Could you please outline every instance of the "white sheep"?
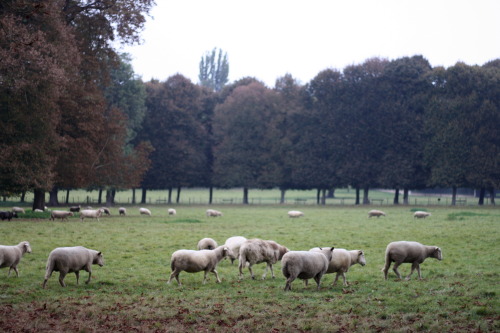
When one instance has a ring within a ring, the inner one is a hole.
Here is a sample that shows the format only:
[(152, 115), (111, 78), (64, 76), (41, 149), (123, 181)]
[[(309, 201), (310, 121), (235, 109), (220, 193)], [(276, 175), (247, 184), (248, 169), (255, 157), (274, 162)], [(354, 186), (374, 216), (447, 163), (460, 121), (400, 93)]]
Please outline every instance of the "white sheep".
[(97, 209), (99, 210), (81, 210), (80, 213), (80, 218), (83, 223), (84, 218), (86, 217), (94, 219), (97, 219), (97, 221), (101, 221), (98, 219), (102, 216), (103, 210), (101, 209)]
[(73, 216), (74, 215), (73, 212), (67, 211), (63, 211), (55, 210), (51, 212), (51, 215), (50, 220), (56, 220), (54, 219), (59, 218), (62, 220), (67, 220), (69, 216)]
[(427, 246), (417, 242), (409, 241), (399, 241), (395, 242), (392, 242), (387, 245), (385, 256), (385, 265), (383, 269), (385, 279), (387, 280), (388, 272), (392, 262), (395, 262), (393, 270), (401, 280), (401, 276), (397, 269), (402, 263), (412, 263), (411, 272), (406, 278), (408, 281), (416, 268), (417, 269), (419, 280), (421, 277), (420, 264), (424, 262), (425, 259), (429, 257), (439, 259), (437, 260), (442, 260), (442, 252), (440, 248), (435, 246)]
[(79, 270), (86, 270), (89, 274), (86, 284), (90, 283), (92, 272), (92, 265), (96, 264), (102, 267), (104, 264), (104, 259), (102, 253), (99, 251), (88, 249), (82, 246), (77, 246), (75, 247), (62, 247), (52, 250), (48, 258), (46, 265), (46, 271), (43, 286), (44, 289), (48, 280), (51, 276), (53, 271), (60, 272), (59, 278), (59, 282), (62, 287), (65, 287), (64, 279), (67, 274), (74, 272), (76, 276), (77, 284), (79, 283)]
[(126, 208), (122, 207), (120, 207), (118, 211), (119, 211), (119, 215), (126, 215)]
[(141, 208), (140, 207), (139, 212), (141, 215), (146, 215), (150, 216), (152, 215), (150, 210), (146, 208)]
[(332, 255), (333, 247), (323, 248), (319, 252), (311, 251), (290, 251), (283, 256), (282, 261), (282, 272), (286, 279), (286, 284), (284, 290), (287, 291), (291, 290), (291, 283), (297, 278), (304, 280), (312, 278), (316, 281), (318, 291), (320, 287), (321, 280), (328, 268)]
[(105, 207), (104, 207), (99, 208), (103, 211), (103, 213), (109, 216), (111, 215), (109, 208)]
[(235, 259), (239, 258), (240, 249), (241, 245), (248, 239), (242, 236), (234, 236), (229, 238), (228, 238), (225, 243), (226, 246), (231, 250), (232, 256), (229, 257), (231, 261), (231, 264), (233, 264)]
[(178, 250), (173, 253), (171, 259), (171, 267), (172, 271), (168, 283), (169, 283), (175, 278), (180, 286), (181, 284), (179, 277), (180, 272), (184, 271), (190, 273), (194, 273), (204, 271), (203, 285), (206, 283), (208, 272), (212, 272), (216, 277), (216, 282), (220, 283), (221, 281), (216, 270), (217, 264), (224, 258), (229, 255), (230, 251), (226, 246), (222, 245), (213, 250), (202, 250), (198, 251), (192, 250)]
[(431, 213), (423, 211), (415, 211), (414, 216), (414, 218), (425, 218), (432, 215), (431, 214)]
[(13, 207), (12, 210), (12, 212), (19, 213), (23, 213), (24, 215), (25, 211), (23, 208), (19, 207)]
[(386, 216), (385, 212), (378, 210), (370, 210), (368, 213), (368, 217), (370, 218), (374, 216), (378, 218), (378, 217), (382, 216)]
[(0, 268), (9, 267), (8, 276), (9, 276), (12, 269), (15, 271), (17, 278), (19, 274), (17, 267), (22, 257), (26, 253), (31, 253), (32, 251), (30, 245), (28, 241), (24, 241), (14, 246), (10, 246), (0, 245)]
[(208, 209), (207, 211), (206, 209), (206, 216), (209, 217), (214, 217), (223, 216), (222, 212), (212, 209)]
[(271, 240), (253, 239), (248, 239), (240, 246), (239, 263), (239, 278), (243, 278), (243, 269), (248, 263), (248, 267), (252, 279), (256, 279), (252, 269), (252, 265), (264, 262), (267, 263), (262, 279), (265, 279), (268, 269), (271, 269), (272, 278), (275, 278), (272, 265), (278, 262), (289, 250), (285, 247)]
[(176, 215), (176, 210), (172, 208), (169, 208), (168, 211), (168, 215)]
[[(334, 280), (333, 285), (335, 285), (340, 275), (343, 277), (343, 285), (348, 286), (345, 273), (347, 272), (351, 266), (355, 264), (359, 264), (362, 266), (366, 266), (366, 260), (363, 251), (359, 250), (351, 250), (349, 251), (345, 249), (334, 249), (332, 252), (332, 257), (329, 263), (328, 269), (325, 274), (337, 273)], [(320, 248), (314, 248), (309, 251), (320, 251)]]
[(44, 211), (40, 209), (35, 209), (34, 212), (37, 213), (43, 213)]
[(304, 213), (300, 211), (289, 211), (288, 214), (289, 217), (292, 218), (297, 218), (305, 215), (304, 214)]
[(198, 250), (202, 250), (206, 249), (209, 250), (213, 250), (218, 247), (218, 245), (216, 241), (214, 239), (210, 238), (204, 238), (200, 240), (197, 245)]

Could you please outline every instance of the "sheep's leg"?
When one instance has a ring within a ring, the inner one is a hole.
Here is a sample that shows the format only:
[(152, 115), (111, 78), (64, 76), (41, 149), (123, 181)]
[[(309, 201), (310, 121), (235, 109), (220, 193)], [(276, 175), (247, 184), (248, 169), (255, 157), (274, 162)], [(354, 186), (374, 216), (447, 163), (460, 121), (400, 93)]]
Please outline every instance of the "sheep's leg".
[(308, 279), (305, 279), (304, 282), (304, 286), (307, 287), (308, 285)]
[(217, 283), (221, 283), (221, 281), (219, 277), (218, 272), (214, 269), (212, 272), (214, 273), (216, 277), (216, 281)]
[(420, 266), (421, 265), (417, 264), (417, 270), (419, 279), (422, 279), (421, 275)]
[(317, 286), (317, 290), (320, 290), (320, 286), (321, 280), (323, 275), (321, 273), (317, 274), (314, 278), (315, 282), (316, 280)]
[(415, 269), (417, 269), (419, 273), (419, 279), (420, 277), (420, 271), (419, 264), (415, 262), (413, 263), (412, 264), (411, 270), (409, 274), (406, 278), (406, 280), (410, 280), (411, 279), (411, 275), (412, 275)]
[(291, 291), (291, 284), (295, 279), (296, 278), (291, 276), (287, 278), (286, 285), (284, 289), (284, 291)]
[(243, 269), (244, 263), (245, 261), (240, 258), (238, 267), (239, 269), (239, 279), (241, 280), (243, 277)]
[(206, 284), (207, 277), (207, 273), (208, 273), (205, 269), (204, 274), (204, 278), (202, 284)]
[(393, 270), (399, 279), (401, 279), (401, 276), (398, 270), (397, 269), (400, 265), (402, 263), (395, 262), (394, 267), (393, 265)]
[(252, 264), (249, 264), (248, 268), (251, 275), (251, 278), (254, 279), (255, 279), (255, 278), (252, 268)]
[(337, 272), (335, 278), (333, 282), (333, 286), (335, 286), (338, 280), (340, 273), (341, 272)]
[(343, 281), (343, 285), (346, 286), (348, 286), (348, 284), (346, 280), (346, 277), (345, 272), (342, 272)]
[(64, 283), (64, 279), (67, 273), (63, 271), (60, 271), (59, 280), (59, 282), (62, 287), (66, 287), (66, 284)]
[(171, 274), (168, 282), (166, 283), (170, 284), (173, 279), (175, 278), (178, 283), (179, 287), (181, 284), (179, 280), (179, 275), (180, 271), (179, 271), (175, 269), (174, 269)]
[(264, 273), (262, 277), (262, 279), (265, 279), (267, 274), (268, 269), (270, 269), (272, 278), (274, 279), (275, 277), (273, 270), (273, 268), (272, 264), (268, 263), (267, 263)]
[(386, 281), (388, 278), (388, 272), (391, 265), (391, 261), (387, 261), (387, 259), (384, 267), (382, 270), (384, 273), (384, 277)]
[(79, 271), (77, 271), (75, 272), (76, 278), (76, 284), (79, 285)]

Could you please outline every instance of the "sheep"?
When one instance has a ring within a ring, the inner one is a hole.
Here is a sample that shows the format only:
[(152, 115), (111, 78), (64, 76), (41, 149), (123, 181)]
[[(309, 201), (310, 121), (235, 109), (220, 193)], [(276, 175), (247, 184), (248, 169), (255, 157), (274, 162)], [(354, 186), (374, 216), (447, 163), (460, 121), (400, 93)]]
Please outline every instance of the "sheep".
[(46, 265), (46, 271), (43, 286), (44, 290), (47, 282), (51, 276), (53, 271), (57, 271), (60, 272), (59, 277), (59, 282), (62, 287), (66, 287), (64, 280), (67, 273), (75, 272), (77, 285), (79, 282), (79, 271), (84, 270), (89, 273), (88, 280), (84, 283), (88, 284), (90, 282), (92, 273), (92, 265), (97, 263), (101, 268), (104, 264), (104, 259), (102, 253), (99, 251), (88, 249), (82, 246), (77, 246), (73, 247), (64, 247), (56, 248), (50, 252)]
[(40, 209), (35, 209), (34, 212), (37, 213), (43, 213), (44, 211)]
[(431, 214), (431, 213), (423, 211), (415, 211), (414, 216), (414, 218), (425, 218), (432, 215)]
[(13, 207), (12, 210), (12, 212), (19, 213), (23, 213), (24, 215), (25, 211), (23, 208), (19, 207)]
[(211, 238), (204, 238), (199, 241), (197, 246), (198, 250), (202, 250), (205, 249), (209, 250), (213, 250), (218, 247), (218, 245), (216, 241)]
[(304, 214), (304, 213), (300, 211), (289, 211), (288, 214), (289, 217), (292, 218), (297, 218), (305, 215)]
[(72, 212), (79, 212), (81, 208), (80, 204), (79, 206), (72, 206), (68, 209)]
[(427, 246), (417, 242), (409, 241), (398, 241), (396, 242), (392, 242), (387, 245), (385, 256), (385, 265), (383, 269), (385, 280), (387, 280), (388, 272), (392, 262), (395, 262), (393, 269), (399, 279), (401, 279), (401, 276), (397, 269), (402, 263), (412, 263), (411, 272), (406, 278), (408, 281), (416, 268), (417, 270), (419, 279), (422, 279), (420, 268), (420, 264), (423, 263), (426, 258), (430, 257), (435, 258), (441, 261), (442, 259), (442, 252), (440, 248), (436, 246)]
[(51, 212), (51, 215), (50, 220), (56, 220), (54, 219), (59, 218), (62, 220), (68, 219), (68, 216), (74, 216), (74, 213), (72, 212), (55, 210)]
[(105, 207), (102, 207), (100, 208), (103, 212), (104, 213), (109, 216), (111, 215), (110, 212), (109, 208)]
[(207, 273), (212, 272), (216, 277), (216, 283), (222, 283), (216, 270), (217, 264), (223, 259), (230, 254), (230, 249), (223, 245), (211, 250), (201, 250), (197, 251), (193, 250), (178, 250), (173, 253), (171, 259), (171, 266), (172, 272), (169, 279), (168, 284), (175, 278), (179, 286), (181, 285), (179, 278), (180, 271), (184, 271), (190, 273), (194, 273), (204, 271), (204, 275), (203, 284), (205, 284), (207, 279)]
[(28, 241), (24, 241), (14, 246), (8, 246), (0, 245), (0, 268), (9, 267), (8, 276), (10, 276), (11, 271), (13, 268), (16, 274), (16, 277), (19, 277), (19, 273), (17, 267), (22, 257), (26, 253), (31, 253), (32, 251), (30, 245)]
[(252, 269), (252, 265), (264, 262), (267, 263), (262, 279), (265, 279), (268, 269), (271, 269), (272, 278), (275, 278), (272, 265), (281, 259), (285, 253), (289, 251), (287, 248), (271, 240), (249, 239), (244, 242), (240, 247), (239, 260), (239, 278), (243, 278), (243, 266), (244, 268), (248, 262), (248, 267), (252, 279), (256, 279)]
[[(334, 249), (332, 252), (332, 257), (329, 263), (328, 269), (324, 274), (337, 273), (333, 283), (334, 286), (338, 280), (339, 276), (342, 275), (343, 279), (343, 285), (348, 287), (345, 274), (353, 264), (359, 264), (362, 266), (366, 266), (366, 260), (363, 251), (359, 250), (351, 250), (349, 251), (345, 249)], [(309, 251), (320, 251), (320, 248), (314, 248)]]
[(17, 218), (18, 216), (16, 212), (6, 211), (0, 211), (0, 217), (2, 221), (6, 219), (9, 221), (11, 221), (12, 218)]
[(231, 252), (233, 255), (229, 257), (231, 261), (231, 264), (233, 264), (235, 259), (239, 258), (240, 249), (241, 245), (247, 240), (245, 237), (241, 236), (234, 236), (229, 238), (225, 241), (225, 245), (231, 250)]
[(377, 210), (370, 210), (368, 213), (368, 217), (370, 218), (374, 216), (378, 217), (377, 218), (381, 216), (386, 216), (386, 215), (383, 211)]
[(152, 215), (150, 210), (146, 208), (141, 208), (140, 207), (139, 212), (141, 215), (146, 215), (150, 216)]
[(206, 216), (209, 217), (214, 217), (223, 216), (222, 212), (215, 210), (211, 209), (207, 209), (209, 210), (206, 210)]
[(169, 208), (168, 211), (168, 215), (176, 215), (176, 210), (172, 208)]
[(312, 278), (317, 282), (317, 290), (319, 290), (322, 277), (326, 272), (329, 266), (332, 256), (333, 247), (329, 248), (324, 248), (320, 249), (320, 252), (310, 251), (291, 251), (285, 254), (282, 259), (282, 272), (286, 279), (285, 291), (291, 291), (291, 283), (297, 278), (305, 280)]
[(126, 215), (126, 208), (122, 207), (120, 207), (119, 210), (119, 215)]
[(99, 210), (81, 210), (80, 213), (80, 218), (83, 223), (84, 218), (86, 217), (90, 218), (97, 219), (97, 221), (101, 221), (99, 219), (100, 216), (101, 218), (103, 211), (102, 209), (97, 209)]

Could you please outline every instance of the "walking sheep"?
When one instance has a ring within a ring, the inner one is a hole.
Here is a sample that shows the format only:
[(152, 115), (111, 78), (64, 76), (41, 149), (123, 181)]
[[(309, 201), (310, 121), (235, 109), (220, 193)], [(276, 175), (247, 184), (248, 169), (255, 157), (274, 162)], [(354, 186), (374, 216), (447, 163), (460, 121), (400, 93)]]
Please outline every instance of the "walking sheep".
[(54, 220), (57, 218), (61, 219), (62, 220), (68, 220), (68, 217), (74, 215), (73, 212), (63, 211), (55, 210), (51, 212), (51, 215), (50, 220)]
[[(351, 266), (355, 264), (359, 264), (362, 266), (366, 266), (366, 260), (363, 251), (359, 250), (351, 250), (349, 251), (345, 249), (334, 249), (332, 252), (332, 257), (329, 263), (328, 269), (325, 274), (337, 273), (333, 283), (334, 286), (337, 282), (340, 275), (343, 279), (343, 285), (348, 286), (345, 273), (347, 272)], [(320, 251), (320, 248), (314, 248), (309, 251)]]
[(414, 216), (414, 218), (425, 218), (432, 215), (431, 214), (431, 213), (423, 211), (415, 211)]
[(12, 212), (19, 213), (23, 213), (24, 215), (25, 211), (23, 208), (19, 207), (13, 207), (12, 210)]
[(417, 270), (419, 280), (421, 277), (420, 264), (424, 262), (425, 259), (429, 257), (439, 259), (437, 260), (442, 260), (442, 252), (440, 248), (435, 246), (429, 246), (423, 245), (417, 242), (407, 241), (398, 241), (389, 243), (386, 249), (385, 258), (385, 265), (383, 269), (385, 280), (387, 280), (388, 272), (392, 262), (395, 262), (393, 269), (399, 279), (401, 279), (401, 276), (397, 269), (402, 263), (412, 263), (411, 272), (406, 278), (408, 281), (416, 268)]
[(140, 207), (139, 212), (141, 215), (146, 215), (150, 216), (152, 215), (150, 210), (146, 208), (141, 208)]
[(243, 278), (243, 268), (248, 263), (248, 267), (252, 279), (256, 279), (252, 269), (252, 265), (264, 262), (267, 263), (262, 279), (265, 279), (268, 269), (270, 269), (273, 278), (275, 278), (272, 265), (282, 259), (283, 255), (289, 251), (287, 248), (271, 240), (251, 239), (246, 241), (240, 246), (239, 263), (239, 278)]
[(305, 215), (304, 214), (304, 213), (300, 211), (289, 211), (288, 214), (289, 217), (292, 218), (297, 218)]
[(291, 283), (297, 278), (304, 280), (314, 278), (317, 284), (317, 290), (319, 290), (322, 277), (327, 271), (334, 247), (329, 248), (322, 248), (319, 252), (311, 251), (291, 251), (285, 254), (282, 259), (282, 272), (286, 279), (286, 284), (284, 290), (287, 291), (291, 290)]
[(202, 250), (206, 249), (209, 250), (213, 250), (218, 247), (218, 245), (216, 241), (211, 238), (204, 238), (199, 241), (197, 246), (198, 250)]
[(10, 246), (0, 245), (0, 268), (9, 267), (8, 276), (9, 276), (12, 269), (16, 272), (16, 277), (19, 277), (19, 273), (17, 267), (22, 257), (26, 253), (31, 253), (32, 251), (30, 245), (28, 241), (24, 241), (14, 246)]
[(92, 265), (96, 264), (102, 267), (104, 264), (104, 259), (102, 253), (98, 251), (86, 248), (82, 246), (78, 246), (74, 247), (62, 247), (54, 249), (49, 255), (46, 266), (45, 278), (43, 284), (44, 289), (48, 280), (51, 276), (53, 271), (60, 272), (59, 277), (59, 282), (62, 287), (65, 287), (64, 279), (67, 274), (74, 272), (76, 276), (77, 284), (79, 283), (79, 271), (84, 270), (89, 273), (88, 280), (84, 283), (88, 284), (90, 282), (92, 273)]
[(224, 258), (229, 255), (230, 251), (226, 246), (222, 245), (213, 250), (202, 250), (198, 251), (192, 250), (178, 250), (173, 253), (171, 259), (171, 266), (172, 272), (169, 279), (168, 284), (175, 278), (179, 286), (181, 285), (179, 278), (180, 272), (184, 271), (190, 273), (194, 273), (204, 271), (203, 285), (206, 283), (208, 272), (212, 272), (216, 277), (216, 282), (220, 283), (221, 281), (216, 270), (217, 264)]
[(206, 216), (209, 217), (214, 217), (223, 216), (222, 212), (215, 210), (211, 209), (207, 209), (209, 210), (206, 210)]
[(168, 211), (168, 215), (176, 215), (176, 210), (172, 208), (169, 208)]
[(78, 206), (72, 206), (68, 209), (72, 212), (79, 212), (81, 210), (81, 206), (80, 205)]
[(368, 213), (368, 217), (370, 218), (374, 216), (378, 218), (378, 217), (382, 216), (386, 216), (386, 215), (383, 211), (377, 210), (370, 210)]
[(231, 264), (233, 264), (235, 259), (239, 258), (240, 249), (241, 245), (247, 240), (245, 237), (241, 236), (234, 236), (229, 238), (228, 238), (225, 243), (226, 246), (231, 250), (232, 256), (229, 257), (231, 261)]
[(87, 210), (81, 210), (80, 213), (80, 218), (83, 223), (84, 218), (86, 217), (94, 219), (97, 219), (98, 223), (100, 221), (99, 219), (102, 215), (103, 211), (102, 209), (94, 210), (89, 209)]

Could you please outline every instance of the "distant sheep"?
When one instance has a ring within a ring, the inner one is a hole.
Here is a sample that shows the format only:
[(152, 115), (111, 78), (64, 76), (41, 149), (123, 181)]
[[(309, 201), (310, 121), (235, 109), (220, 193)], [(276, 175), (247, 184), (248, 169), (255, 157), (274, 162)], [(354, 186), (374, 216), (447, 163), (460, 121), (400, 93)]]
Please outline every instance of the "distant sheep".
[(286, 284), (284, 290), (287, 291), (291, 290), (291, 283), (297, 278), (305, 280), (312, 278), (316, 281), (318, 291), (320, 288), (321, 279), (327, 270), (332, 257), (333, 246), (330, 248), (322, 248), (319, 252), (311, 251), (290, 251), (285, 254), (282, 259), (282, 272), (286, 279)]
[(43, 213), (44, 211), (40, 209), (35, 209), (34, 212), (37, 213)]
[(24, 215), (25, 211), (23, 208), (19, 207), (13, 207), (12, 210), (12, 212), (19, 213), (23, 213)]
[(272, 265), (282, 259), (283, 255), (289, 251), (287, 248), (271, 240), (250, 239), (241, 244), (239, 258), (239, 274), (240, 280), (243, 276), (243, 269), (248, 263), (248, 267), (252, 279), (256, 279), (252, 269), (252, 265), (265, 262), (267, 263), (262, 279), (265, 279), (268, 269), (270, 269), (273, 278), (275, 278)]
[(230, 251), (227, 247), (223, 245), (213, 250), (202, 250), (198, 251), (192, 250), (178, 250), (173, 253), (171, 259), (171, 267), (172, 271), (168, 283), (170, 284), (174, 277), (180, 286), (181, 284), (179, 277), (180, 272), (185, 271), (189, 273), (194, 273), (204, 271), (204, 275), (203, 284), (205, 284), (207, 279), (207, 273), (212, 272), (216, 277), (216, 282), (220, 283), (221, 281), (216, 270), (217, 264), (224, 258), (229, 255)]
[(141, 215), (146, 215), (150, 216), (152, 215), (150, 210), (146, 208), (141, 208), (140, 207), (139, 212)]
[(207, 209), (209, 210), (206, 210), (206, 216), (209, 217), (214, 217), (223, 216), (222, 212), (215, 210), (211, 209)]
[(122, 207), (120, 207), (118, 211), (119, 211), (119, 215), (126, 215), (126, 208)]
[(68, 209), (72, 212), (79, 212), (81, 210), (81, 206), (80, 205), (78, 206), (72, 206)]
[(83, 223), (84, 218), (89, 217), (87, 218), (97, 219), (97, 221), (101, 221), (98, 219), (102, 216), (103, 210), (101, 209), (97, 209), (99, 210), (81, 210), (80, 213), (80, 218)]
[[(345, 249), (334, 249), (332, 252), (332, 257), (329, 263), (328, 269), (325, 274), (337, 273), (336, 274), (333, 284), (334, 286), (338, 280), (339, 276), (341, 275), (343, 279), (343, 285), (347, 286), (346, 276), (345, 274), (353, 264), (359, 264), (362, 266), (366, 266), (366, 260), (363, 251), (359, 250), (351, 250), (349, 251)], [(320, 251), (320, 248), (314, 248), (309, 251)]]
[(29, 242), (24, 241), (14, 246), (10, 246), (0, 245), (0, 268), (9, 267), (8, 276), (9, 276), (12, 269), (15, 271), (17, 278), (19, 274), (17, 267), (22, 257), (26, 253), (31, 253), (32, 251)]
[(51, 215), (50, 220), (54, 220), (57, 218), (61, 219), (62, 220), (68, 220), (69, 215), (70, 216), (73, 216), (74, 214), (73, 212), (55, 210), (51, 212)]
[(197, 245), (198, 250), (202, 250), (206, 249), (208, 250), (212, 250), (218, 247), (218, 245), (216, 241), (214, 239), (210, 238), (204, 238), (200, 240)]
[(288, 214), (289, 217), (292, 218), (297, 218), (305, 215), (304, 214), (304, 213), (300, 211), (289, 211)]
[(241, 245), (247, 240), (245, 237), (241, 236), (235, 236), (228, 238), (225, 243), (225, 244), (231, 251), (232, 255), (229, 256), (230, 260), (231, 260), (231, 264), (233, 264), (234, 260), (238, 258), (239, 257), (240, 249)]
[(86, 270), (89, 274), (86, 284), (90, 283), (92, 272), (92, 265), (96, 264), (102, 267), (104, 264), (104, 259), (102, 253), (99, 251), (88, 249), (82, 246), (78, 246), (74, 247), (62, 247), (54, 249), (49, 255), (46, 266), (45, 278), (43, 284), (44, 289), (48, 280), (51, 276), (53, 271), (60, 271), (59, 282), (62, 287), (65, 287), (64, 279), (67, 274), (74, 272), (76, 276), (77, 285), (79, 281), (79, 270)]
[(172, 208), (168, 209), (168, 215), (176, 215), (176, 210)]
[(111, 215), (110, 210), (106, 207), (102, 207), (100, 208), (103, 212), (103, 213), (109, 216)]
[(431, 214), (431, 213), (423, 211), (415, 211), (414, 216), (414, 218), (425, 218), (432, 215)]
[(11, 221), (12, 218), (17, 218), (18, 216), (16, 212), (6, 211), (0, 211), (0, 218), (2, 221), (6, 219), (9, 221)]
[(370, 210), (368, 213), (368, 217), (370, 218), (374, 216), (378, 218), (378, 217), (382, 216), (386, 216), (386, 215), (383, 211), (377, 210)]
[(389, 243), (386, 249), (385, 258), (385, 265), (383, 269), (385, 280), (387, 280), (388, 272), (392, 262), (395, 262), (393, 269), (399, 279), (401, 279), (401, 276), (397, 269), (402, 263), (412, 263), (411, 272), (406, 278), (408, 281), (416, 268), (417, 270), (419, 280), (421, 277), (420, 264), (424, 262), (425, 259), (429, 257), (439, 259), (437, 260), (442, 260), (442, 252), (440, 248), (435, 246), (427, 246), (417, 242), (407, 241), (398, 241)]

